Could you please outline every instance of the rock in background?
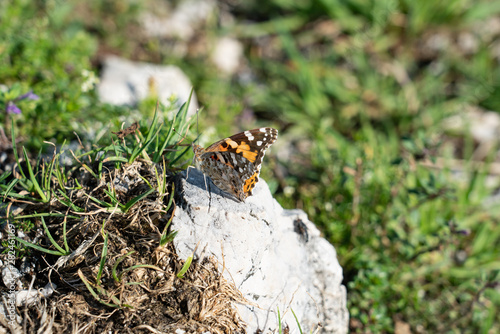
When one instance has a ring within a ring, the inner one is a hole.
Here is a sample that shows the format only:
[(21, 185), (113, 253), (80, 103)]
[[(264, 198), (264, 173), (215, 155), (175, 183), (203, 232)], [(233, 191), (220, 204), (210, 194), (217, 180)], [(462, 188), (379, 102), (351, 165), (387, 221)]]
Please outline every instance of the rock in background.
[[(135, 105), (140, 101), (150, 96), (157, 96), (162, 103), (169, 106), (171, 97), (174, 96), (177, 101), (176, 107), (179, 107), (188, 100), (192, 89), (192, 85), (189, 79), (179, 67), (171, 65), (160, 65), (138, 62), (134, 62), (114, 56), (107, 56), (103, 62), (103, 69), (98, 89), (100, 99), (104, 102), (116, 105)], [(198, 108), (198, 103), (194, 92), (187, 115), (190, 116), (194, 114)]]
[(180, 257), (185, 259), (192, 254), (196, 247), (195, 259), (213, 255), (218, 261), (226, 279), (233, 282), (250, 304), (238, 306), (239, 312), (248, 325), (247, 332), (254, 333), (259, 329), (266, 333), (278, 328), (278, 308), (281, 316), (282, 324), (288, 324), (292, 333), (299, 331), (292, 310), (297, 317), (304, 333), (313, 331), (321, 325), (321, 333), (348, 333), (348, 312), (346, 306), (346, 290), (342, 283), (342, 269), (339, 265), (334, 247), (321, 237), (319, 231), (302, 210), (284, 210), (272, 196), (265, 182), (261, 179), (254, 191), (254, 195), (248, 198), (245, 203), (239, 203), (226, 196), (206, 178), (209, 191), (205, 191), (205, 181), (203, 175), (195, 169), (190, 169), (187, 183), (184, 175), (179, 174), (176, 184), (177, 206), (171, 228), (179, 232), (174, 240), (175, 247)]

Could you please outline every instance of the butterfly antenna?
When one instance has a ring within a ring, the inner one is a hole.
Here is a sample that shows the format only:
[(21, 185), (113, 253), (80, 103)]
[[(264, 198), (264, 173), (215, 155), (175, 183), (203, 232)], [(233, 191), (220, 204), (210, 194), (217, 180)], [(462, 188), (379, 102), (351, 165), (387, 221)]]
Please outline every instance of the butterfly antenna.
[[(171, 129), (182, 138), (177, 144), (178, 145), (182, 143), (182, 140), (183, 142), (186, 138), (186, 136), (181, 134), (182, 133), (180, 133), (174, 128)], [(186, 130), (186, 135), (189, 130), (189, 126)], [(183, 146), (185, 146), (184, 144)]]

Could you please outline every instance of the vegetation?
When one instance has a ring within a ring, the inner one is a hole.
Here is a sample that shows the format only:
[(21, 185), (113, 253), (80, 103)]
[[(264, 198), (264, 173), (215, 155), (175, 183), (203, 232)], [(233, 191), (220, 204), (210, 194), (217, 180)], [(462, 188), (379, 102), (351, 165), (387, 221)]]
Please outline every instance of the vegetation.
[[(132, 59), (178, 65), (190, 76), (203, 111), (199, 116), (200, 130), (214, 134), (213, 139), (264, 124), (280, 129), (280, 138), (266, 158), (263, 174), (282, 206), (304, 209), (336, 248), (344, 271), (352, 333), (393, 333), (408, 325), (414, 333), (492, 333), (500, 331), (500, 206), (498, 202), (498, 137), (484, 144), (472, 130), (474, 113), (500, 112), (500, 28), (500, 5), (491, 1), (393, 1), (273, 1), (217, 2), (222, 11), (209, 17), (191, 40), (147, 38), (137, 32), (141, 15), (156, 2), (91, 0), (85, 7), (75, 2), (14, 0), (0, 4), (0, 125), (4, 134), (12, 140), (11, 129), (27, 149), (23, 154), (34, 158), (47, 140), (59, 143), (81, 135), (94, 165), (88, 173), (102, 173), (98, 162), (131, 163), (138, 157), (161, 163), (160, 154), (171, 142), (145, 128), (152, 120), (141, 120), (143, 146), (114, 146), (108, 129), (117, 129), (121, 121), (135, 119), (131, 115), (151, 115), (151, 101), (146, 101), (136, 110), (100, 104), (93, 89), (100, 52), (111, 49)], [(44, 167), (27, 166), (24, 176), (13, 179), (5, 173), (0, 177), (2, 196), (22, 196), (26, 200), (48, 203), (53, 196), (70, 206), (60, 190), (47, 183), (47, 172), (62, 181), (71, 176), (50, 163)], [(223, 76), (210, 62), (209, 49), (219, 36), (232, 36), (243, 43), (246, 62), (236, 74)], [(135, 202), (116, 200), (110, 188), (105, 199), (89, 199), (103, 207), (117, 207), (125, 215)], [(181, 168), (186, 160), (171, 155), (168, 168)], [(176, 55), (174, 46), (187, 43), (186, 52)], [(16, 220), (19, 226), (30, 226), (28, 217)], [(462, 120), (463, 126), (451, 127), (451, 120)], [(235, 18), (225, 22), (223, 15), (229, 13)], [(13, 112), (13, 103), (21, 112)], [(59, 246), (61, 254), (68, 250)]]

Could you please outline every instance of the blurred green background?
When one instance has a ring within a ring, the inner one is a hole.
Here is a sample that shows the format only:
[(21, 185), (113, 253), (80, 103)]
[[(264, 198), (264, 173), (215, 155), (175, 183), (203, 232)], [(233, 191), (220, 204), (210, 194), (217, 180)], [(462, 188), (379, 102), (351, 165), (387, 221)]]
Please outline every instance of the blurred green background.
[[(214, 140), (257, 126), (273, 126), (280, 130), (280, 138), (266, 158), (263, 175), (283, 207), (304, 209), (337, 250), (347, 288), (351, 333), (500, 333), (500, 155), (498, 149), (500, 129), (500, 2), (463, 0), (372, 1), (352, 0), (190, 1), (194, 9), (207, 8), (204, 14), (181, 21), (188, 36), (154, 36), (144, 31), (148, 15), (171, 18), (187, 1), (131, 0), (50, 1), (13, 0), (0, 2), (0, 120), (4, 151), (12, 120), (19, 141), (36, 153), (46, 140), (60, 142), (76, 138), (74, 132), (95, 144), (108, 141), (123, 120), (142, 120), (146, 125), (155, 105), (154, 98), (133, 108), (113, 106), (100, 102), (93, 86), (100, 73), (103, 55), (112, 54), (136, 61), (177, 65), (189, 76), (203, 110), (199, 115), (199, 130)], [(214, 47), (224, 37), (238, 42), (242, 52), (238, 68), (227, 74), (213, 65)], [(22, 112), (14, 115), (6, 112), (9, 102), (15, 102)], [(32, 89), (39, 100), (15, 100)]]

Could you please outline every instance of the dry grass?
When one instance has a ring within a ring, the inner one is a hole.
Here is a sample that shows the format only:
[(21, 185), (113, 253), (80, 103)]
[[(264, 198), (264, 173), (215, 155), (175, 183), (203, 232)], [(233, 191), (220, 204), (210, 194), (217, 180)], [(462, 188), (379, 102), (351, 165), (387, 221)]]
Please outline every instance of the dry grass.
[[(103, 332), (124, 333), (172, 333), (179, 328), (189, 333), (208, 331), (212, 333), (245, 333), (245, 326), (232, 303), (246, 303), (238, 290), (221, 276), (216, 260), (207, 258), (202, 261), (194, 261), (182, 279), (176, 276), (184, 263), (177, 255), (171, 242), (164, 247), (159, 246), (160, 237), (173, 212), (175, 205), (166, 210), (172, 191), (172, 175), (167, 174), (167, 191), (161, 194), (156, 190), (133, 205), (127, 212), (98, 204), (90, 197), (109, 203), (111, 198), (105, 193), (113, 187), (118, 201), (123, 204), (153, 188), (159, 189), (157, 175), (161, 175), (161, 166), (139, 160), (118, 170), (110, 164), (104, 167), (101, 180), (97, 180), (87, 172), (78, 170), (73, 177), (83, 186), (79, 189), (68, 190), (67, 195), (75, 206), (83, 208), (83, 212), (76, 212), (56, 199), (49, 204), (31, 203), (24, 206), (22, 215), (41, 212), (62, 213), (67, 217), (44, 217), (50, 232), (59, 245), (63, 244), (62, 222), (66, 219), (68, 244), (73, 253), (63, 258), (32, 250), (28, 257), (30, 262), (36, 263), (36, 276), (33, 287), (41, 287), (50, 282), (58, 284), (57, 294), (28, 308), (19, 310), (28, 333), (36, 333), (38, 329), (44, 327), (39, 333), (99, 333)], [(49, 242), (43, 235), (40, 244), (50, 249)], [(96, 295), (91, 293), (80, 277), (88, 281)], [(105, 262), (101, 261), (105, 243), (107, 247)], [(40, 218), (32, 218), (32, 222), (40, 226)], [(113, 278), (114, 265), (120, 280)], [(77, 184), (74, 180), (69, 183), (68, 189)], [(27, 235), (30, 241), (34, 241), (34, 235)]]

